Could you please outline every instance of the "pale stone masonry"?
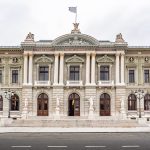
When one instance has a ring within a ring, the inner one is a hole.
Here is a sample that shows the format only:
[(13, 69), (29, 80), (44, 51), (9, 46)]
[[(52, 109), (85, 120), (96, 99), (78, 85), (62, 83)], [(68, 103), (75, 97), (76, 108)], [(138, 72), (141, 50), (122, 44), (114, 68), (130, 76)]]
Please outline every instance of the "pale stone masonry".
[[(141, 114), (142, 118), (150, 118), (150, 51), (150, 47), (136, 47), (128, 46), (127, 42), (124, 41), (121, 34), (117, 34), (115, 42), (105, 41), (99, 41), (93, 37), (85, 34), (82, 34), (78, 28), (74, 28), (71, 33), (59, 37), (53, 40), (47, 40), (35, 41), (33, 34), (29, 33), (24, 41), (20, 46), (8, 46), (0, 47), (0, 95), (0, 118), (8, 118), (10, 109), (10, 117), (13, 118), (25, 119), (34, 118), (40, 119), (45, 116), (49, 119), (58, 119), (73, 118), (69, 116), (87, 119), (102, 119), (106, 116), (111, 119), (122, 119), (139, 118), (139, 114)], [(133, 96), (138, 89), (144, 90), (144, 96), (141, 95), (134, 100)], [(4, 93), (9, 90), (19, 97), (12, 100), (11, 95), (6, 94)], [(90, 108), (89, 98), (93, 103), (92, 116), (89, 117), (89, 106)], [(56, 117), (56, 100), (59, 100), (59, 106)]]

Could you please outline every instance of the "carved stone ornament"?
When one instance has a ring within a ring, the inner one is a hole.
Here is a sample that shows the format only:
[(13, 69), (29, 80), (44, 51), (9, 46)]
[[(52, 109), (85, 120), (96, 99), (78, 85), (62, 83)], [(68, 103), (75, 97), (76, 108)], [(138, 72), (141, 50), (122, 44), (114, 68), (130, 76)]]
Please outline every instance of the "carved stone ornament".
[(125, 42), (123, 38), (121, 33), (120, 32), (117, 36), (116, 34), (116, 38), (115, 42), (118, 43), (124, 43)]
[(144, 62), (146, 62), (150, 61), (149, 60), (148, 56), (147, 58), (146, 56), (144, 60), (146, 61)]
[(12, 63), (18, 63), (18, 58), (17, 57), (13, 57), (12, 59)]
[(30, 31), (29, 33), (26, 37), (25, 41), (34, 41), (34, 33), (33, 35)]
[(60, 43), (59, 44), (59, 45), (68, 46), (76, 45), (77, 46), (88, 46), (93, 44), (91, 43), (90, 42), (85, 40), (86, 39), (78, 38), (78, 36), (74, 36), (74, 38), (69, 38), (69, 39), (64, 41)]
[(77, 33), (75, 34), (66, 34), (55, 39), (52, 43), (53, 46), (97, 46), (99, 45), (99, 41), (93, 37), (90, 36), (85, 34)]
[(52, 63), (54, 61), (52, 59), (44, 55), (42, 55), (42, 56), (36, 59), (35, 62), (38, 63)]
[(74, 29), (70, 32), (73, 33), (81, 33), (79, 29), (78, 30), (79, 23), (73, 23), (74, 27)]
[(132, 57), (130, 57), (129, 60), (129, 62), (134, 62), (134, 58)]
[(115, 60), (111, 58), (106, 55), (104, 55), (104, 56), (97, 59), (97, 62), (100, 63), (113, 63), (114, 61)]
[(76, 55), (75, 55), (71, 57), (67, 59), (66, 58), (66, 63), (83, 63), (84, 61), (84, 59)]

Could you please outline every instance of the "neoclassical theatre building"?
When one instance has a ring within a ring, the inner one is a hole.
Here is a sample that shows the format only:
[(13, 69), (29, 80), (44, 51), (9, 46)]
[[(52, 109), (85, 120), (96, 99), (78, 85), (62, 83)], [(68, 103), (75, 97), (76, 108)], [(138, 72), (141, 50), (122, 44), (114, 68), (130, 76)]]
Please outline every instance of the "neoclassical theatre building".
[(78, 27), (79, 24), (75, 23), (74, 28), (71, 33), (60, 36), (53, 40), (43, 40), (35, 41), (33, 34), (29, 33), (20, 46), (0, 46), (0, 118), (30, 119), (41, 118), (53, 119), (72, 118), (96, 119), (105, 118), (119, 119), (122, 118), (126, 119), (139, 118), (150, 118), (150, 47), (129, 46), (120, 33), (114, 38), (114, 42), (98, 40), (91, 36), (81, 33)]

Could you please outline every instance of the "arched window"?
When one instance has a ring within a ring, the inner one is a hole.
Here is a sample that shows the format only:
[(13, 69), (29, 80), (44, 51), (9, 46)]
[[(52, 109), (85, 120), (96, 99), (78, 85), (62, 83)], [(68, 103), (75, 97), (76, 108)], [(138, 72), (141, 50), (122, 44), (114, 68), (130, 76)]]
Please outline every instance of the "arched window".
[(1, 94), (0, 97), (0, 111), (3, 111), (3, 98)]
[(144, 110), (150, 110), (150, 94), (146, 94), (144, 97)]
[(128, 97), (128, 110), (137, 110), (137, 99), (135, 95), (134, 94), (130, 94)]
[(13, 94), (15, 95), (11, 96), (11, 111), (19, 111), (19, 98), (17, 94)]

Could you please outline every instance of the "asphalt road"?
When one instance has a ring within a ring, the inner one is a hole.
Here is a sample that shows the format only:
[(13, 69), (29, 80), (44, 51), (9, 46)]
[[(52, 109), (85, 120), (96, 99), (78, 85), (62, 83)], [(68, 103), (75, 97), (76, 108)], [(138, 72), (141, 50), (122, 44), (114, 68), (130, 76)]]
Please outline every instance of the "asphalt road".
[(150, 150), (150, 133), (1, 133), (0, 136), (0, 150)]

